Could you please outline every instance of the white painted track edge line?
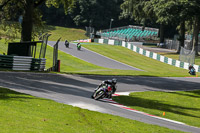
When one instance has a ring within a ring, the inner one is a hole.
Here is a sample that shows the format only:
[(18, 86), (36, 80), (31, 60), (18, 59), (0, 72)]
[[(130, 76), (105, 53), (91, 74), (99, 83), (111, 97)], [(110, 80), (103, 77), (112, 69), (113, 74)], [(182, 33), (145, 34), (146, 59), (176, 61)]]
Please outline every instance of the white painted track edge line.
[(128, 109), (126, 109), (130, 107), (128, 107), (123, 105), (112, 103), (110, 101), (109, 105), (110, 104), (117, 107), (130, 111), (141, 114), (147, 116), (154, 118), (159, 119), (170, 122), (178, 124), (190, 126), (186, 124), (178, 121), (172, 120), (165, 118), (164, 118), (157, 116), (153, 115), (140, 111), (133, 109), (134, 110)]

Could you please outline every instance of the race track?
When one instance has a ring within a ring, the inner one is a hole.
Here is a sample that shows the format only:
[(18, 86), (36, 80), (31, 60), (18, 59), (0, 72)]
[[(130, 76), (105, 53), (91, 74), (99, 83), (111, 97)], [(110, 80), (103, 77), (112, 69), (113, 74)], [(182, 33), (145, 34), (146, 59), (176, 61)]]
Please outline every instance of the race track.
[[(199, 89), (200, 83), (199, 78), (179, 78), (173, 77), (169, 78), (165, 77), (148, 77), (136, 76), (138, 77), (130, 76), (108, 76), (86, 75), (74, 75), (58, 74), (40, 73), (18, 72), (6, 72), (0, 71), (0, 86), (14, 90), (20, 92), (43, 98), (51, 99), (57, 102), (79, 107), (85, 109), (106, 113), (123, 117), (151, 124), (153, 124), (181, 131), (198, 133), (200, 132), (200, 128), (189, 126), (183, 123), (154, 116), (149, 115), (141, 112), (129, 109), (118, 104), (111, 100), (104, 100), (96, 101), (90, 98), (93, 91), (96, 86), (104, 80), (108, 79), (117, 78), (118, 82), (117, 87), (118, 85), (117, 93), (120, 94), (126, 92), (151, 91), (175, 91), (192, 90)], [(134, 70), (141, 71), (141, 70), (128, 65), (124, 64), (101, 55), (97, 53), (91, 51), (84, 48), (80, 51), (77, 50), (75, 44), (70, 44), (69, 48), (64, 47), (64, 42), (59, 42), (59, 50), (65, 52), (83, 60), (91, 63), (96, 65), (108, 68), (126, 70)], [(51, 47), (57, 42), (50, 42), (48, 43)]]
[[(64, 42), (59, 42), (58, 48), (62, 51), (72, 55), (78, 58), (93, 64), (107, 68), (117, 69), (126, 70), (134, 70), (141, 71), (140, 69), (133, 67), (123, 63), (117, 61), (104, 56), (94, 52), (82, 47), (80, 51), (78, 50), (77, 49), (75, 44), (70, 43), (70, 44), (69, 48), (66, 48), (64, 44)], [(52, 41), (48, 41), (48, 45), (52, 46), (55, 45), (56, 42)]]
[(90, 98), (91, 95), (94, 89), (101, 81), (106, 79), (110, 79), (114, 77), (118, 79), (118, 88), (117, 93), (121, 92), (132, 91), (155, 91), (160, 90), (167, 91), (178, 90), (199, 89), (200, 83), (199, 78), (170, 78), (148, 77), (133, 77), (107, 76), (103, 76), (81, 75), (75, 75), (53, 74), (40, 73), (18, 72), (0, 72), (0, 86), (11, 89), (16, 91), (25, 93), (30, 94), (34, 96), (46, 98), (54, 100), (58, 102), (75, 106), (91, 110), (115, 115), (143, 122), (157, 125), (162, 126), (173, 129), (189, 132), (199, 133), (200, 129), (198, 128), (185, 125), (185, 124), (158, 118), (147, 115), (137, 112), (124, 109), (119, 107), (114, 104), (107, 102), (100, 101), (96, 101)]

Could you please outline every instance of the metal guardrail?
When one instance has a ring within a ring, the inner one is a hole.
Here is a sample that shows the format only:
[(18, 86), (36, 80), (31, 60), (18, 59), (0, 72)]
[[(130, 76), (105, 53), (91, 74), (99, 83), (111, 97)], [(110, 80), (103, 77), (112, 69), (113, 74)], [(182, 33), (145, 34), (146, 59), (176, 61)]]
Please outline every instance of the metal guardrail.
[(179, 45), (179, 41), (175, 40), (171, 40), (167, 39), (165, 41), (165, 47), (168, 49), (178, 50), (180, 43)]
[(0, 55), (0, 69), (16, 70), (33, 71), (44, 71), (45, 68), (46, 60), (45, 58), (37, 59), (32, 57), (24, 56), (14, 56), (4, 55)]
[(45, 58), (41, 58), (39, 59), (33, 58), (32, 61), (31, 66), (31, 70), (36, 71), (44, 71), (46, 63), (46, 59)]
[[(171, 49), (178, 50), (180, 44), (178, 40), (175, 40), (165, 39), (165, 46), (167, 49)], [(184, 48), (188, 50), (191, 50), (193, 45), (192, 46), (192, 41), (190, 40), (185, 40), (184, 43)], [(198, 50), (200, 53), (200, 42), (198, 45)]]
[(52, 65), (53, 71), (58, 71), (58, 65), (59, 67), (58, 62), (58, 45), (61, 39), (62, 38), (59, 38), (56, 43), (53, 47), (54, 47), (53, 56), (53, 67)]

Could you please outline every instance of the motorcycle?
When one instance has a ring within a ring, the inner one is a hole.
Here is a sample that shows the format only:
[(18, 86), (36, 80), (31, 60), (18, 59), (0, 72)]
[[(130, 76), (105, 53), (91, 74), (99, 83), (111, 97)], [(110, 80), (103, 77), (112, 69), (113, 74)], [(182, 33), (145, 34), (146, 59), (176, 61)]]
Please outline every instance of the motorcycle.
[(189, 67), (189, 72), (187, 72), (191, 75), (196, 75), (196, 71), (194, 67), (191, 65)]
[(69, 47), (69, 43), (66, 39), (65, 44), (65, 45), (68, 49)]
[(192, 68), (191, 70), (190, 68), (189, 74), (192, 75), (196, 75), (196, 72), (194, 68)]
[(112, 87), (109, 85), (105, 84), (103, 85), (97, 88), (99, 89), (95, 90), (95, 91), (92, 95), (91, 97), (96, 100), (102, 99), (105, 98), (112, 98)]
[(81, 50), (81, 44), (79, 42), (77, 45), (77, 50)]

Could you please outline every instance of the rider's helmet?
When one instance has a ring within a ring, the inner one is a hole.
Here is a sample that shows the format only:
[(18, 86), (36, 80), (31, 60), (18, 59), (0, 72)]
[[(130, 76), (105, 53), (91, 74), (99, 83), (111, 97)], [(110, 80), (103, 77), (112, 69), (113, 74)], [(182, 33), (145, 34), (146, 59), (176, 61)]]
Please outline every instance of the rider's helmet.
[(116, 84), (117, 83), (117, 79), (115, 78), (113, 78), (112, 81), (112, 83)]
[(192, 65), (189, 65), (189, 70), (190, 70), (194, 67)]

